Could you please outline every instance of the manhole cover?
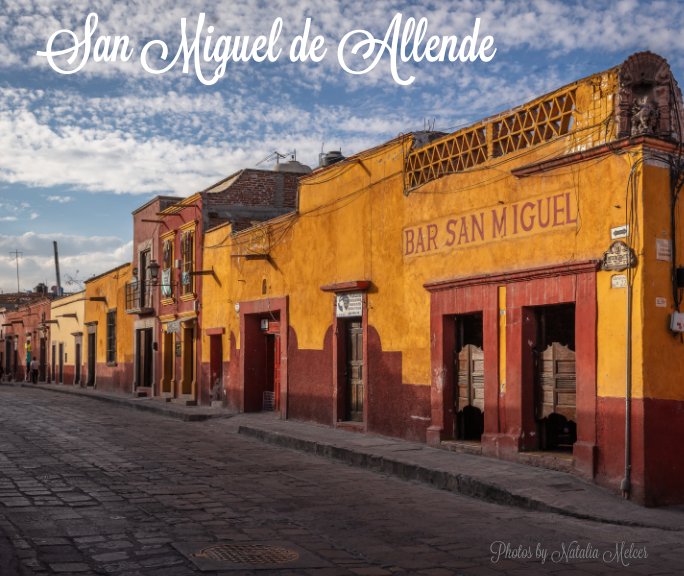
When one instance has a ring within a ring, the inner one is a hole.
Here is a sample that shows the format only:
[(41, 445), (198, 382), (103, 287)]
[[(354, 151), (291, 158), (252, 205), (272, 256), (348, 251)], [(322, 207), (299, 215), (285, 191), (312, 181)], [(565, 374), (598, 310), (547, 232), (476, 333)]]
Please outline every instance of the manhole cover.
[(265, 564), (282, 564), (295, 561), (299, 559), (299, 555), (297, 551), (282, 547), (256, 544), (224, 544), (207, 547), (193, 554), (194, 557), (218, 561), (222, 561), (240, 564), (260, 565)]

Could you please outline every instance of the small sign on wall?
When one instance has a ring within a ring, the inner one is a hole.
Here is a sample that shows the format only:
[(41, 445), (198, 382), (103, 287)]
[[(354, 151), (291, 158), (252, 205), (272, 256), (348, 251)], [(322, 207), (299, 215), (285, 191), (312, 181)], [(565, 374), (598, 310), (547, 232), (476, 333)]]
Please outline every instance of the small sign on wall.
[(629, 236), (629, 225), (623, 225), (616, 227), (610, 229), (611, 236), (611, 240), (615, 240)]
[(667, 306), (667, 299), (662, 297), (656, 297), (655, 304), (656, 302), (656, 307), (662, 308), (666, 308)]
[(611, 278), (611, 288), (615, 289), (626, 288), (628, 283), (627, 280), (627, 275), (613, 275)]
[(358, 317), (362, 316), (363, 304), (363, 293), (359, 292), (352, 293), (336, 294), (336, 317), (340, 318), (353, 317)]
[(671, 261), (672, 255), (672, 247), (670, 239), (664, 239), (656, 238), (656, 259), (663, 261)]

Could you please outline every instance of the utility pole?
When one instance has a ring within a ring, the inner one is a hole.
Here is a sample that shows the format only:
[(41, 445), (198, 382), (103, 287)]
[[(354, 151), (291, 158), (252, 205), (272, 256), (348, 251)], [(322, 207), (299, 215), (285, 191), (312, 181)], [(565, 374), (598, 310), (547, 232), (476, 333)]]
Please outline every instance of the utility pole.
[(23, 256), (23, 252), (20, 252), (15, 249), (15, 251), (14, 252), (10, 252), (10, 256), (14, 256), (16, 261), (17, 281), (17, 293), (21, 292), (20, 291), (19, 272), (19, 256)]

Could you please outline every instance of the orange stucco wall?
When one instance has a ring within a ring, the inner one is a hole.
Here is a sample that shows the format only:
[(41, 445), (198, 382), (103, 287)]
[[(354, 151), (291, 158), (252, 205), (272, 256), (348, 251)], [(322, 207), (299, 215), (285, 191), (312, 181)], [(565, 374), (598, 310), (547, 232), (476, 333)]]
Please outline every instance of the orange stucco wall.
[[(105, 390), (124, 392), (132, 392), (132, 373), (134, 348), (132, 340), (133, 328), (133, 317), (126, 313), (126, 300), (125, 285), (132, 280), (131, 264), (125, 264), (86, 282), (85, 299), (84, 361), (87, 368), (89, 349), (88, 336), (89, 328), (96, 331), (96, 364), (95, 387)], [(106, 352), (107, 324), (107, 312), (116, 310), (116, 347), (115, 362), (107, 362)]]

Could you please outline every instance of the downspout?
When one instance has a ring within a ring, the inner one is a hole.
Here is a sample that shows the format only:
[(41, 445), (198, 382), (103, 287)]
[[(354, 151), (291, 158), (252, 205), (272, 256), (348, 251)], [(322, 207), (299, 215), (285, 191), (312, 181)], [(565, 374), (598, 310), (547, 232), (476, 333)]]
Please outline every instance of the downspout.
[[(627, 240), (628, 250), (627, 285), (626, 322), (626, 338), (625, 361), (626, 365), (625, 386), (625, 403), (624, 476), (619, 486), (624, 499), (629, 499), (631, 494), (631, 406), (632, 384), (632, 317), (633, 285), (637, 263), (631, 261), (633, 238), (637, 229), (628, 216), (627, 220), (630, 226)], [(638, 188), (634, 183), (638, 161), (632, 165), (628, 179), (627, 189), (632, 188), (631, 200), (632, 208), (632, 220), (637, 221), (638, 216), (634, 214), (638, 209), (638, 203), (635, 198)], [(626, 202), (626, 216), (629, 215), (629, 202)]]
[(624, 477), (620, 486), (623, 498), (629, 499), (631, 490), (631, 402), (632, 380), (632, 344), (631, 340), (632, 324), (632, 277), (631, 270), (628, 271), (627, 295), (626, 358), (625, 400), (625, 459)]

